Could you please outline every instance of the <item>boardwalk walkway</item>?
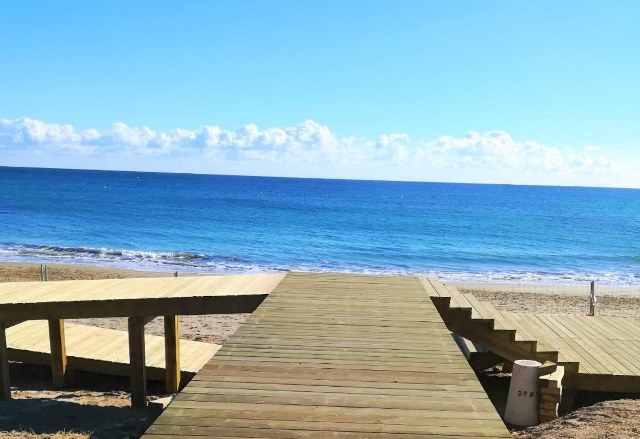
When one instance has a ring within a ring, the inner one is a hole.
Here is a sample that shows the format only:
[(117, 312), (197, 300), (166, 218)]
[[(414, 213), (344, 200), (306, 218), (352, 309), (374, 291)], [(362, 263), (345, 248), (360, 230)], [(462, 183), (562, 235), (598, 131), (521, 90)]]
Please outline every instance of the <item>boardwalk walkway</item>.
[(491, 302), (477, 300), (471, 293), (463, 293), (451, 285), (443, 285), (435, 279), (421, 278), (422, 283), (451, 331), (492, 352), (509, 361), (526, 358), (551, 363), (550, 368), (559, 368), (555, 375), (562, 389), (554, 388), (546, 399), (543, 391), (540, 407), (540, 419), (547, 420), (557, 417), (560, 402), (564, 410), (571, 409), (573, 396), (577, 390), (619, 393), (640, 393), (640, 322), (630, 318), (542, 314), (536, 313), (511, 312), (497, 309)]
[[(179, 315), (242, 313), (252, 313), (284, 277), (284, 273), (251, 275), (174, 277), (38, 282), (16, 282), (0, 283), (0, 400), (11, 399), (9, 360), (10, 356), (7, 333), (13, 327), (24, 322), (47, 319), (52, 375), (54, 386), (63, 388), (68, 379), (65, 326), (64, 319), (123, 317), (128, 317), (128, 344), (132, 399), (132, 406), (142, 408), (146, 406), (146, 353), (144, 327), (149, 321), (158, 316), (163, 316), (165, 328), (164, 338), (166, 382), (167, 391), (174, 394), (180, 387), (180, 364)], [(103, 343), (111, 341), (109, 337), (102, 338), (103, 332), (93, 332)], [(79, 356), (86, 357), (84, 350)], [(96, 345), (97, 350), (104, 347)]]
[(417, 278), (306, 274), (288, 274), (263, 303), (176, 398), (145, 434), (145, 439), (166, 439), (171, 437), (262, 438), (379, 438), (410, 439), (440, 437), (510, 437), (508, 432)]
[[(440, 306), (444, 320), (449, 325), (451, 330), (498, 353), (506, 359), (528, 358), (544, 361), (549, 359), (552, 353), (555, 357), (554, 362), (564, 367), (567, 373), (573, 374), (571, 386), (578, 390), (640, 393), (640, 322), (633, 319), (617, 317), (603, 317), (514, 312), (499, 310), (490, 303), (477, 300), (471, 293), (462, 293), (452, 286), (440, 284), (437, 280), (422, 278), (422, 283), (429, 282), (433, 288), (425, 287), (434, 300), (445, 304)], [(509, 340), (499, 337), (501, 332), (511, 332), (514, 336)], [(528, 352), (511, 349), (515, 345), (529, 346)], [(487, 331), (482, 327), (487, 321), (492, 325)]]

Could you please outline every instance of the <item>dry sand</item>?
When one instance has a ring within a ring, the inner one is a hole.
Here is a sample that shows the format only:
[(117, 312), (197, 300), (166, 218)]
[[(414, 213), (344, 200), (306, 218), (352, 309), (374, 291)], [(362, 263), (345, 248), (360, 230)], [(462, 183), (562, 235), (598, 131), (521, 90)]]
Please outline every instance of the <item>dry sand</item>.
[[(0, 404), (0, 438), (57, 439), (120, 438), (137, 437), (154, 418), (155, 413), (135, 411), (129, 408), (128, 379), (77, 373), (75, 388), (62, 391), (51, 389), (48, 368), (12, 363), (11, 368), (14, 400)], [(625, 438), (640, 437), (640, 401), (636, 400), (607, 401), (583, 408), (556, 421), (513, 433), (513, 437), (526, 439), (543, 438)], [(581, 313), (589, 306), (584, 294), (554, 294), (553, 290), (528, 292), (515, 289), (499, 291), (486, 288), (470, 288), (479, 299), (491, 301), (497, 308), (513, 311), (560, 313)], [(223, 343), (245, 319), (248, 315), (222, 315), (218, 316), (185, 316), (181, 318), (182, 337), (193, 340)], [(49, 280), (92, 279), (169, 276), (173, 273), (149, 272), (85, 266), (49, 265)], [(640, 318), (640, 297), (601, 297), (599, 314)], [(40, 281), (40, 264), (12, 264), (0, 264), (0, 281)], [(84, 319), (78, 321), (87, 324), (119, 329), (126, 329), (126, 319)], [(495, 378), (483, 378), (483, 385), (492, 387), (493, 393), (504, 393), (508, 387), (508, 378), (502, 376)], [(148, 333), (162, 335), (162, 319), (156, 319), (147, 326)], [(148, 387), (151, 398), (163, 397), (162, 386), (158, 384)], [(501, 398), (497, 397), (494, 403), (499, 407)]]
[[(500, 284), (483, 287), (478, 285), (456, 284), (457, 288), (464, 293), (472, 293), (477, 299), (489, 302), (500, 310), (515, 312), (533, 312), (545, 314), (559, 314), (584, 315), (589, 312), (589, 289), (552, 286), (523, 287), (518, 285)], [(640, 319), (640, 290), (636, 288), (623, 288), (598, 293), (595, 308), (595, 314), (601, 316), (613, 316)]]

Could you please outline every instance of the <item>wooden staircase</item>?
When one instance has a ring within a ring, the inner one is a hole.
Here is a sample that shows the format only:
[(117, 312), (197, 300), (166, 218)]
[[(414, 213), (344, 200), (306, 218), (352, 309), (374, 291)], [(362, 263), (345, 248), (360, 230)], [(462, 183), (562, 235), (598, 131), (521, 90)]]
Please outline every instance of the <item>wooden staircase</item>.
[(537, 340), (527, 336), (522, 329), (518, 330), (516, 325), (507, 325), (495, 318), (499, 312), (491, 304), (477, 300), (472, 294), (463, 294), (450, 285), (444, 285), (435, 279), (431, 278), (419, 278), (449, 329), (451, 331), (474, 342), (482, 345), (506, 360), (511, 361), (526, 359), (539, 361), (551, 372), (558, 360), (558, 351), (540, 344)]
[[(540, 369), (542, 397), (540, 403), (540, 420), (544, 422), (556, 418), (561, 397), (562, 375), (557, 373), (559, 351), (532, 337), (514, 314), (500, 312), (487, 302), (481, 302), (471, 294), (463, 294), (455, 287), (440, 283), (436, 278), (421, 277), (420, 281), (430, 297), (450, 331), (483, 347), (509, 362), (524, 359), (539, 361), (542, 365)], [(562, 369), (577, 370), (578, 364), (564, 364)]]

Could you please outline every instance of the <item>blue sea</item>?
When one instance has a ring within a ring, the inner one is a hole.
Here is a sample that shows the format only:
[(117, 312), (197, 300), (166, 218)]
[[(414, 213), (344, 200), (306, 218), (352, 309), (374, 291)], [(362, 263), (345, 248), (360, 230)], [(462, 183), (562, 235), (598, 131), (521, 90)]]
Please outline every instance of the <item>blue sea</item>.
[(591, 188), (362, 181), (45, 169), (0, 167), (0, 261), (16, 261), (87, 264), (153, 270), (229, 273), (292, 270), (391, 274), (434, 274), (446, 279), (482, 281), (535, 281), (604, 280), (622, 283), (640, 283), (640, 190)]

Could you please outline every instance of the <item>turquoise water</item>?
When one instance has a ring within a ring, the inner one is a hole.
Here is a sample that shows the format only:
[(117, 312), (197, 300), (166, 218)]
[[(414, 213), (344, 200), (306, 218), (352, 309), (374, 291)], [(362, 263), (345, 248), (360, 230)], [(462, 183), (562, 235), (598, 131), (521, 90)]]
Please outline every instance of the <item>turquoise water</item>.
[(640, 190), (333, 180), (12, 168), (0, 167), (0, 260), (95, 264), (150, 269), (219, 272), (298, 270), (404, 274), (411, 273), (436, 274), (446, 279), (475, 280), (540, 280), (601, 279), (616, 282), (640, 282)]

